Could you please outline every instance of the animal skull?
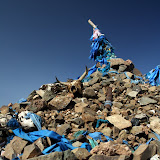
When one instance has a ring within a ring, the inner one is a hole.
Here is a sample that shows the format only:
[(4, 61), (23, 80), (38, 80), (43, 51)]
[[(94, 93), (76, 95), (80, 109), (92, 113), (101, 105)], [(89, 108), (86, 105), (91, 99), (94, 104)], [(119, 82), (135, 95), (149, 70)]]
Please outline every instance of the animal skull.
[(13, 117), (9, 114), (0, 114), (0, 125), (3, 127), (7, 126), (8, 121)]
[(35, 128), (35, 126), (33, 122), (30, 118), (28, 119), (27, 119), (24, 117), (28, 115), (26, 114), (30, 112), (28, 111), (22, 111), (18, 116), (18, 120), (20, 124), (24, 127), (31, 128)]
[(61, 83), (62, 84), (67, 86), (69, 92), (75, 94), (73, 95), (77, 94), (75, 93), (82, 94), (82, 90), (83, 86), (82, 81), (88, 73), (88, 69), (87, 66), (85, 71), (78, 80), (74, 80), (71, 82), (62, 82), (57, 79), (57, 76), (56, 78), (57, 82)]

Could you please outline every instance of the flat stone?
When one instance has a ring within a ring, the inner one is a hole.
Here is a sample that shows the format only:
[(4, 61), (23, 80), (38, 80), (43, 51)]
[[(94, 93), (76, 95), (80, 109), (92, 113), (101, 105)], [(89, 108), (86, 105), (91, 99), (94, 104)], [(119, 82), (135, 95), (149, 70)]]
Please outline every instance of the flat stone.
[(110, 59), (110, 67), (113, 68), (114, 66), (123, 65), (130, 65), (128, 63), (121, 58), (113, 58), (115, 59)]
[(75, 112), (76, 112), (80, 113), (78, 112), (82, 113), (83, 108), (88, 106), (88, 104), (82, 102), (80, 103), (75, 104), (75, 108), (74, 106), (75, 110)]
[(39, 96), (43, 97), (43, 96), (45, 92), (44, 90), (36, 90), (36, 92)]
[(146, 114), (143, 113), (135, 115), (134, 119), (135, 118), (138, 119), (142, 119), (147, 118)]
[(11, 144), (10, 143), (6, 145), (4, 154), (2, 155), (8, 159), (12, 160), (12, 159), (17, 157), (17, 155), (13, 149)]
[(113, 115), (105, 118), (107, 119), (107, 120), (116, 127), (121, 130), (122, 129), (127, 128), (132, 126), (131, 122), (125, 119), (120, 115)]
[(49, 101), (55, 97), (56, 97), (56, 94), (54, 92), (46, 90), (42, 98), (43, 100), (48, 102)]
[(133, 74), (137, 76), (142, 76), (142, 73), (136, 68), (133, 69)]
[(114, 106), (118, 108), (120, 108), (124, 105), (120, 102), (115, 102), (114, 100), (113, 105)]
[(91, 155), (87, 150), (88, 149), (82, 148), (77, 148), (73, 150), (72, 151), (76, 157), (80, 160), (84, 160), (88, 159)]
[(44, 146), (42, 140), (42, 138), (37, 139), (34, 143), (35, 144), (36, 144), (41, 151), (41, 153), (44, 149)]
[(87, 87), (84, 91), (83, 96), (87, 98), (95, 98), (96, 96), (96, 94), (93, 88), (91, 87)]
[(64, 124), (59, 127), (57, 127), (57, 133), (61, 135), (65, 135), (67, 132), (71, 130), (71, 126), (68, 124)]
[(36, 90), (33, 90), (28, 97), (27, 100), (32, 100), (35, 95), (37, 95)]
[(133, 86), (132, 90), (135, 91), (139, 92), (138, 93), (142, 90), (140, 86), (138, 85), (134, 85), (136, 86)]
[(135, 98), (137, 96), (138, 92), (136, 91), (132, 91), (127, 94), (127, 95), (133, 98)]
[(18, 103), (16, 103), (12, 105), (12, 109), (18, 111), (20, 108), (20, 104)]
[[(89, 159), (89, 160), (125, 160), (125, 156), (124, 155), (121, 155), (121, 156), (106, 156), (106, 155), (96, 155), (96, 154), (92, 155)], [(123, 156), (123, 157), (122, 156)], [(124, 157), (124, 158), (123, 157)]]
[(91, 122), (95, 121), (96, 117), (95, 118), (96, 112), (89, 108), (85, 107), (84, 109), (83, 107), (82, 116), (82, 120), (85, 122)]
[(156, 86), (153, 86), (149, 88), (148, 91), (151, 92), (155, 92), (157, 88)]
[(22, 160), (24, 160), (35, 157), (39, 156), (41, 154), (41, 150), (33, 143), (34, 144), (29, 145), (24, 148), (24, 151), (22, 156)]
[(85, 122), (81, 119), (83, 118), (78, 117), (74, 119), (73, 118), (72, 123), (79, 125), (81, 125)]
[(44, 155), (37, 157), (31, 158), (28, 160), (77, 160), (77, 159), (73, 153), (69, 150), (62, 152), (51, 152), (50, 154)]
[(52, 107), (58, 110), (65, 109), (70, 103), (72, 99), (71, 97), (63, 96), (59, 96), (54, 98), (48, 103), (51, 107), (52, 109)]
[(107, 79), (102, 81), (101, 83), (102, 87), (104, 87), (108, 86), (114, 82), (113, 78), (109, 78)]
[(92, 88), (97, 91), (103, 87), (99, 84), (101, 83), (97, 83), (93, 85)]
[(108, 141), (110, 142), (100, 143), (100, 145), (94, 147), (90, 152), (92, 154), (100, 154), (100, 155), (102, 154), (108, 156), (123, 155), (129, 156), (131, 155), (131, 151), (127, 145), (123, 144), (119, 144), (112, 141)]
[(149, 119), (150, 123), (150, 127), (155, 133), (160, 134), (160, 119), (157, 117), (152, 117)]
[(154, 145), (141, 144), (138, 148), (133, 154), (133, 160), (145, 160), (149, 159), (154, 155), (156, 154), (156, 146)]
[(129, 72), (126, 72), (126, 75), (131, 79), (133, 77), (133, 73)]
[(126, 130), (121, 130), (121, 131), (118, 136), (118, 138), (122, 139), (124, 139), (122, 140), (127, 139), (128, 135)]
[[(72, 142), (72, 146), (77, 147), (79, 147), (84, 143), (77, 141), (73, 143)], [(74, 153), (74, 152), (73, 151), (73, 153)]]
[(46, 102), (44, 100), (38, 99), (40, 100), (33, 100), (33, 101), (32, 105), (28, 106), (27, 110), (28, 109), (30, 111), (37, 112), (42, 110), (46, 108), (47, 106)]
[(153, 104), (157, 103), (157, 101), (148, 97), (145, 96), (141, 98), (140, 101), (140, 105), (144, 105)]
[(126, 70), (127, 66), (125, 65), (120, 65), (119, 68), (118, 72), (119, 71), (120, 72), (124, 72)]
[(136, 135), (142, 133), (143, 133), (142, 127), (140, 126), (133, 126), (130, 132), (131, 133), (134, 135)]
[(5, 114), (9, 113), (9, 107), (7, 106), (2, 106), (0, 109), (1, 114)]
[(111, 136), (113, 130), (111, 128), (107, 127), (105, 128), (104, 128), (100, 131), (106, 136), (112, 137)]

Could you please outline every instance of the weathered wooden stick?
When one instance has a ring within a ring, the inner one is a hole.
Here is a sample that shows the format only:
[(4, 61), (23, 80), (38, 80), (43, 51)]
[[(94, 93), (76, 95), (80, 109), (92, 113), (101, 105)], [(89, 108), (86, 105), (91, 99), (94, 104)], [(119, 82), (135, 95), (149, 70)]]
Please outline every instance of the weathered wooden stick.
[(105, 104), (105, 108), (106, 108), (110, 109), (112, 104), (112, 88), (111, 87), (107, 87), (106, 100)]
[(88, 22), (93, 28), (97, 28), (97, 27), (89, 18)]

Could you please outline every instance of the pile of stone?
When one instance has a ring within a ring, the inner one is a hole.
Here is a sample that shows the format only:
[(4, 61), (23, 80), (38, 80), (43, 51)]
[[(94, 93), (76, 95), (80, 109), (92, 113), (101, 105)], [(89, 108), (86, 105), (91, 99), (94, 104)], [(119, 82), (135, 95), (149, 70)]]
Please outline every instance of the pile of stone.
[[(42, 129), (47, 129), (55, 132), (71, 141), (73, 146), (78, 148), (72, 150), (68, 150), (61, 152), (53, 152), (47, 155), (42, 155), (42, 151), (49, 146), (54, 144), (50, 138), (45, 139), (41, 138), (32, 143), (16, 136), (6, 145), (6, 138), (10, 135), (12, 135), (11, 131), (5, 130), (1, 131), (1, 156), (2, 156), (8, 159), (12, 159), (22, 154), (22, 156), (19, 156), (21, 160), (27, 159), (42, 160), (40, 159), (73, 160), (77, 159), (82, 160), (123, 160), (128, 159), (141, 160), (145, 160), (149, 159), (155, 155), (160, 155), (160, 143), (159, 139), (160, 129), (160, 86), (151, 86), (143, 80), (143, 84), (137, 76), (143, 76), (138, 69), (135, 69), (133, 63), (129, 60), (125, 61), (119, 57), (114, 59), (110, 59), (110, 64), (111, 68), (106, 76), (103, 76), (98, 70), (90, 75), (91, 79), (87, 82), (82, 82), (81, 94), (69, 91), (66, 85), (62, 83), (57, 83), (42, 85), (39, 90), (34, 90), (28, 97), (26, 102), (11, 104), (1, 107), (1, 116), (13, 115), (12, 110), (19, 114), (24, 111), (29, 111), (34, 113), (41, 117), (42, 121)], [(89, 143), (93, 138), (88, 135), (80, 135), (76, 137), (75, 134), (81, 131), (86, 131), (89, 133), (102, 132), (101, 140), (94, 140), (96, 145), (95, 146), (91, 145), (93, 149), (89, 152), (86, 148), (79, 148), (84, 142)], [(29, 132), (29, 127), (21, 126), (25, 132)], [(108, 141), (106, 136), (113, 139), (113, 141)], [(1, 129), (6, 126), (1, 124)], [(102, 68), (106, 65), (98, 66)], [(33, 127), (32, 131), (37, 129)], [(69, 80), (69, 84), (73, 80)]]

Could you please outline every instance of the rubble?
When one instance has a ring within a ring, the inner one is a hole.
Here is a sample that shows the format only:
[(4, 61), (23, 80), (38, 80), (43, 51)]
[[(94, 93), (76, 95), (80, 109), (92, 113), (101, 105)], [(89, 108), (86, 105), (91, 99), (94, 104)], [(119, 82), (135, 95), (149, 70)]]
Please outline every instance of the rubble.
[[(156, 154), (160, 155), (160, 87), (152, 84), (156, 84), (156, 79), (152, 80), (149, 76), (158, 71), (159, 67), (145, 76), (143, 76), (139, 70), (135, 68), (132, 60), (124, 60), (115, 56), (114, 51), (108, 40), (95, 27), (96, 33), (94, 32), (92, 39), (92, 48), (90, 58), (97, 62), (92, 68), (86, 70), (79, 79), (75, 80), (70, 79), (68, 82), (61, 82), (57, 79), (55, 83), (42, 85), (39, 89), (31, 92), (27, 99), (22, 99), (15, 103), (0, 107), (0, 136), (1, 156), (10, 159), (14, 158), (39, 160), (44, 159), (55, 159), (59, 160), (64, 159), (77, 160), (75, 159), (104, 160), (129, 160), (133, 159), (137, 160), (141, 160), (153, 158)], [(101, 50), (96, 51), (94, 47), (95, 43), (94, 38), (101, 47)]]

